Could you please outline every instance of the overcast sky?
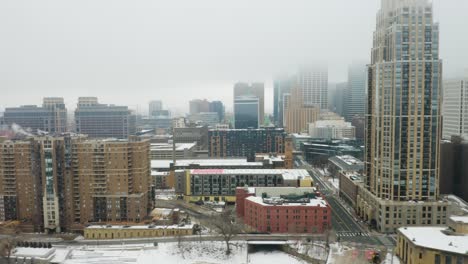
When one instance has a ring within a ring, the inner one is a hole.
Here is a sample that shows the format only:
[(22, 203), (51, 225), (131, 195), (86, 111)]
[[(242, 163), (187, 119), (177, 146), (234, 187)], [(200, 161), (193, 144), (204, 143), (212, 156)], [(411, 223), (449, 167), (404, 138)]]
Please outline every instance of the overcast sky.
[[(171, 0), (164, 1), (150, 0), (43, 0), (39, 1), (3, 0), (0, 4), (0, 108), (25, 104), (40, 104), (43, 96), (64, 96), (69, 109), (74, 107), (79, 96), (97, 96), (102, 103), (126, 104), (133, 108), (146, 109), (147, 102), (153, 99), (160, 99), (173, 109), (186, 110), (191, 98), (221, 99), (230, 107), (232, 103), (232, 85), (237, 81), (266, 82), (266, 112), (272, 110), (272, 79), (277, 74), (294, 71), (302, 64), (328, 62), (330, 82), (346, 81), (347, 65), (354, 61), (368, 62), (372, 43), (372, 33), (375, 27), (375, 16), (380, 4), (379, 0)], [(444, 61), (444, 77), (460, 76), (468, 65), (468, 0), (434, 0), (436, 19), (441, 23), (441, 57)]]

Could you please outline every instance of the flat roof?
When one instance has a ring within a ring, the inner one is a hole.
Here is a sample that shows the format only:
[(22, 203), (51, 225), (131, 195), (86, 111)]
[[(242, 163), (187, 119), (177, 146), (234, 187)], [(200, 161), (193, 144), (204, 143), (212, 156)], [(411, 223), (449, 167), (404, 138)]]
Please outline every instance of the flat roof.
[(276, 175), (281, 174), (284, 180), (293, 180), (302, 178), (311, 177), (307, 170), (301, 169), (195, 169), (190, 171), (191, 174), (200, 175), (214, 175), (212, 174), (221, 175)]
[(162, 172), (155, 171), (151, 171), (151, 176), (168, 176), (169, 174), (170, 173), (166, 171)]
[(443, 232), (448, 228), (440, 227), (402, 227), (397, 230), (410, 241), (417, 246), (427, 248), (453, 253), (460, 254), (468, 254), (468, 235), (449, 235)]
[(125, 227), (124, 225), (92, 225), (87, 227), (86, 226), (85, 230), (88, 229), (189, 229), (193, 228), (193, 225), (186, 225), (182, 226), (174, 225), (133, 225)]
[(247, 200), (260, 204), (264, 206), (295, 206), (314, 207), (328, 207), (328, 203), (323, 199), (324, 198), (318, 197), (314, 199), (310, 199), (309, 203), (299, 203), (301, 202), (295, 203), (289, 203), (285, 202), (281, 204), (272, 204), (264, 203), (264, 202), (262, 197), (255, 196), (251, 196), (246, 198), (246, 200)]
[[(150, 148), (151, 151), (172, 151), (173, 149), (173, 144), (171, 143), (151, 143)], [(196, 146), (196, 142), (192, 143), (176, 143), (176, 151), (182, 151), (186, 149), (191, 149), (195, 147)]]
[(338, 159), (342, 161), (348, 165), (362, 165), (364, 164), (363, 161), (360, 160), (350, 155), (344, 155), (340, 156), (334, 156)]
[(468, 224), (468, 216), (452, 216), (448, 217), (451, 218), (449, 219), (455, 222), (461, 222), (465, 224)]
[[(176, 166), (188, 166), (191, 164), (195, 164), (201, 166), (221, 166), (219, 167), (226, 166), (256, 166), (263, 167), (263, 162), (249, 162), (245, 159), (176, 159)], [(172, 163), (172, 160), (151, 160), (151, 168), (170, 168), (170, 164)]]

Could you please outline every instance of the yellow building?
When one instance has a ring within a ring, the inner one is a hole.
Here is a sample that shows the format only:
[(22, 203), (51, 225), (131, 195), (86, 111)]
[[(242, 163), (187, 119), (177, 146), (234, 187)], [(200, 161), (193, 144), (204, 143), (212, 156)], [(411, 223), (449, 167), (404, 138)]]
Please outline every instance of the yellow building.
[(85, 239), (117, 239), (140, 238), (162, 237), (167, 236), (184, 236), (193, 234), (193, 225), (188, 225), (180, 226), (176, 225), (166, 226), (144, 225), (132, 226), (99, 225), (93, 225), (95, 226), (90, 226), (84, 229), (84, 235)]
[(464, 264), (468, 263), (468, 235), (467, 231), (468, 223), (468, 216), (462, 217), (455, 217), (451, 216), (448, 221), (449, 227), (405, 227), (399, 228), (397, 232), (398, 236), (397, 243), (397, 253), (403, 264)]

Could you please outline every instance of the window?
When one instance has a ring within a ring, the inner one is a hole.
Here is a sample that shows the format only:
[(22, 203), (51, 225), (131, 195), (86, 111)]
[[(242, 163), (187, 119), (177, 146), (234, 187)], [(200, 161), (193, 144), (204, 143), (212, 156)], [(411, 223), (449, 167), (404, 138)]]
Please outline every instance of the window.
[(439, 254), (436, 254), (435, 257), (435, 264), (441, 264), (441, 259)]

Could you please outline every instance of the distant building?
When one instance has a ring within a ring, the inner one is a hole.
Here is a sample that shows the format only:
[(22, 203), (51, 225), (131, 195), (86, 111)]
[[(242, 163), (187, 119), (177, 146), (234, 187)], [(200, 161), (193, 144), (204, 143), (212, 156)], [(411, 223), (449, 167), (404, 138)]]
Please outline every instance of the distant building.
[(224, 121), (225, 109), (224, 104), (220, 101), (211, 101), (209, 105), (209, 112), (213, 112), (217, 113), (219, 122), (223, 122)]
[(274, 107), (273, 105), (274, 111), (273, 115), (274, 117), (274, 123), (279, 127), (283, 127), (284, 125), (283, 117), (284, 115), (284, 106), (283, 101), (284, 95), (290, 93), (290, 91), (294, 83), (294, 82), (293, 78), (289, 77), (281, 77), (274, 80)]
[(209, 130), (209, 153), (210, 157), (216, 157), (220, 158), (225, 157), (246, 157), (250, 160), (255, 160), (255, 153), (284, 153), (285, 147), (285, 138), (286, 134), (283, 129), (267, 128), (262, 129), (237, 129), (215, 130)]
[(355, 127), (350, 124), (352, 123), (347, 122), (346, 123), (343, 118), (338, 120), (319, 120), (313, 123), (309, 124), (309, 134), (312, 138), (325, 139), (355, 139)]
[(362, 175), (364, 168), (364, 162), (352, 156), (346, 155), (342, 156), (335, 156), (329, 158), (329, 170), (331, 174), (334, 178), (339, 179), (339, 195), (353, 206), (357, 205), (356, 204), (358, 191), (358, 185), (362, 183)]
[(99, 104), (96, 97), (80, 97), (78, 100), (78, 106), (75, 112), (75, 121), (77, 133), (85, 134), (92, 138), (112, 138), (123, 139), (127, 138), (131, 135), (135, 135), (136, 131), (136, 116), (131, 113), (127, 106), (120, 106)]
[(354, 116), (364, 117), (366, 108), (366, 86), (367, 72), (365, 64), (351, 64), (348, 69), (348, 78), (347, 87), (345, 95), (344, 106), (344, 116), (347, 122), (351, 122)]
[[(306, 170), (262, 169), (196, 169), (188, 171), (184, 180), (186, 187), (184, 197), (187, 201), (224, 201), (232, 203), (236, 201), (236, 187), (247, 185), (253, 187), (277, 187), (281, 186), (298, 187), (312, 187), (312, 179)], [(176, 185), (178, 179), (176, 177)]]
[(308, 124), (317, 121), (320, 112), (320, 108), (316, 105), (306, 105), (304, 102), (304, 94), (300, 87), (296, 85), (291, 90), (291, 94), (284, 94), (283, 102), (284, 112), (284, 116), (283, 120), (286, 132), (289, 134), (294, 133), (300, 133), (304, 132), (308, 130)]
[(334, 156), (349, 155), (361, 159), (363, 158), (363, 149), (350, 145), (346, 141), (338, 140), (325, 140), (311, 139), (306, 142), (301, 144), (301, 149), (305, 158), (309, 162), (313, 162), (321, 159), (326, 160), (330, 157)]
[(351, 121), (351, 124), (354, 128), (355, 126), (355, 134), (357, 143), (361, 145), (364, 145), (365, 137), (365, 117), (363, 116), (354, 116)]
[(6, 108), (3, 117), (5, 124), (10, 125), (16, 124), (20, 126), (24, 129), (35, 133), (39, 130), (52, 134), (57, 133), (62, 133), (67, 131), (67, 110), (65, 106), (63, 98), (49, 97), (45, 97), (41, 108), (34, 105), (27, 105), (19, 107), (14, 107)]
[(158, 111), (164, 110), (163, 109), (163, 105), (162, 101), (158, 100), (153, 100), (155, 101), (150, 101), (149, 106), (149, 111), (148, 116), (157, 116)]
[(293, 187), (238, 187), (236, 190), (236, 207), (238, 216), (242, 217), (243, 221), (246, 225), (259, 232), (278, 233), (322, 233), (331, 228), (331, 207), (313, 187)]
[[(262, 83), (253, 83), (251, 84), (239, 82), (234, 85), (234, 91), (233, 96), (235, 102), (236, 98), (239, 97), (256, 97), (258, 100), (258, 127), (262, 125), (264, 121), (264, 110), (265, 106), (264, 91), (264, 84)], [(244, 127), (239, 127), (239, 128), (243, 128)]]
[(258, 98), (253, 96), (244, 96), (240, 97), (235, 97), (234, 102), (234, 120), (236, 129), (243, 129), (252, 128), (254, 129), (259, 128), (261, 120), (260, 113), (260, 103)]
[(300, 70), (297, 76), (297, 80), (296, 83), (297, 87), (303, 95), (299, 97), (303, 100), (301, 105), (308, 107), (314, 107), (318, 109), (328, 109), (328, 70), (326, 66), (317, 66), (315, 67), (305, 67)]
[[(402, 227), (397, 230), (397, 241), (396, 254), (399, 258), (402, 264), (424, 263), (449, 264), (461, 264), (468, 263), (468, 216), (450, 216), (447, 220), (448, 227), (433, 227), (429, 226), (409, 227)], [(431, 214), (427, 210), (424, 214)]]
[(450, 80), (444, 81), (443, 112), (442, 111), (443, 119), (443, 132), (442, 137), (445, 139), (449, 139), (453, 136), (461, 136), (464, 140), (468, 141), (468, 73), (466, 79)]
[(172, 128), (185, 128), (187, 126), (187, 122), (186, 118), (182, 117), (177, 117), (179, 118), (173, 118), (172, 121)]
[(214, 127), (220, 122), (219, 118), (219, 114), (215, 112), (200, 112), (200, 113), (189, 115), (188, 118), (190, 121), (199, 125), (205, 125), (210, 127)]
[(197, 114), (201, 112), (210, 112), (210, 102), (205, 99), (201, 100), (202, 99), (195, 99), (190, 101), (189, 102), (189, 113), (192, 115)]

